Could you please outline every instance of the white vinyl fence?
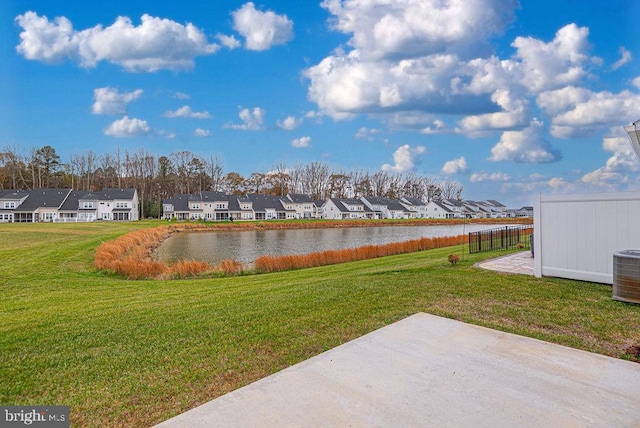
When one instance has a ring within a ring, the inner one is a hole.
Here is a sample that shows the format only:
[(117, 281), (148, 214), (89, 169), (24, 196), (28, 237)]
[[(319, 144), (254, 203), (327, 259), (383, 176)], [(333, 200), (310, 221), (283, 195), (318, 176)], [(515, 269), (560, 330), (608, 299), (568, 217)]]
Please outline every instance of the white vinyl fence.
[(536, 277), (549, 276), (612, 284), (613, 280), (613, 253), (628, 249), (640, 249), (640, 191), (623, 192), (559, 195), (539, 195), (534, 206), (534, 251), (535, 273)]

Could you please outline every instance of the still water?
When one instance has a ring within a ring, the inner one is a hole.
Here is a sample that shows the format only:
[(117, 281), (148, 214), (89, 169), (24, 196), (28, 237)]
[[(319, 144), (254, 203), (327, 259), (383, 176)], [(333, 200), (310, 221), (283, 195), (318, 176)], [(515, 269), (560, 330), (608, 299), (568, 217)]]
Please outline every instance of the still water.
[(194, 260), (205, 261), (216, 264), (225, 259), (233, 259), (245, 264), (250, 264), (260, 255), (280, 255), (303, 254), (334, 249), (354, 248), (369, 245), (378, 245), (396, 242), (401, 242), (424, 237), (434, 237), (455, 236), (471, 232), (505, 226), (469, 224), (471, 225), (424, 226), (397, 226), (344, 228), (232, 231), (200, 232), (187, 232), (175, 234), (163, 242), (157, 251), (156, 257), (159, 261), (172, 262), (183, 260)]

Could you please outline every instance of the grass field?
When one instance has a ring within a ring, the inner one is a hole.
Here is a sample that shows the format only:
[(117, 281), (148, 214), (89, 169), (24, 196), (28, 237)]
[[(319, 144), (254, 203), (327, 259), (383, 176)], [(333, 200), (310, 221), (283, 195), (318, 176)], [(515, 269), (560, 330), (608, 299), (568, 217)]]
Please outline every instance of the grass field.
[[(100, 243), (139, 228), (155, 226), (158, 222), (59, 224), (0, 224), (0, 405), (70, 405), (73, 426), (149, 426), (279, 370), (417, 312), (426, 312), (621, 358), (637, 360), (634, 350), (640, 345), (640, 306), (612, 301), (610, 286), (576, 281), (502, 274), (472, 267), (474, 263), (497, 254), (467, 255), (455, 247), (290, 272), (209, 279), (129, 281), (94, 271), (92, 253)], [(462, 260), (454, 267), (446, 259), (454, 251)]]

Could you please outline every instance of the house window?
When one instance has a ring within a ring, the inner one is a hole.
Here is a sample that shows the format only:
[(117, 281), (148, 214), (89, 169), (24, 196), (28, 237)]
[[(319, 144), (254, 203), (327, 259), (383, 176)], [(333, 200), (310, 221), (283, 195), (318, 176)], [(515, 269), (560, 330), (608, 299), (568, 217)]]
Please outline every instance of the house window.
[(250, 205), (248, 204), (243, 204), (242, 207), (243, 210), (248, 210), (250, 209)]
[(199, 209), (200, 207), (200, 205), (196, 203), (192, 204), (191, 208), (194, 209)]
[(216, 203), (215, 209), (225, 209), (227, 208), (225, 203)]
[(94, 206), (93, 202), (83, 202), (82, 204), (82, 208), (85, 209), (90, 209), (94, 208)]
[(115, 208), (128, 208), (128, 203), (126, 202), (116, 202), (115, 204)]
[(16, 203), (13, 201), (9, 201), (11, 202), (5, 202), (4, 204), (4, 208), (7, 208), (12, 209), (16, 207)]

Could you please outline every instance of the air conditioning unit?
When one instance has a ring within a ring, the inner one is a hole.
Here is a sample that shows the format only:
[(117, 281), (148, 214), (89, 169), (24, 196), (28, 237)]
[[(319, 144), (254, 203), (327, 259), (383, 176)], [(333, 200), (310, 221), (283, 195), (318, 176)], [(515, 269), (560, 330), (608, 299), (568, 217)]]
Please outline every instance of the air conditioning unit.
[(613, 299), (619, 301), (635, 303), (640, 304), (640, 250), (624, 250), (614, 254), (613, 259)]

